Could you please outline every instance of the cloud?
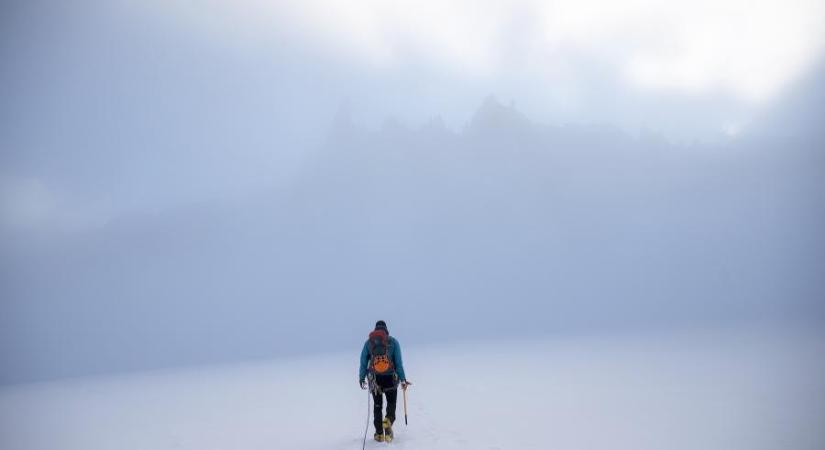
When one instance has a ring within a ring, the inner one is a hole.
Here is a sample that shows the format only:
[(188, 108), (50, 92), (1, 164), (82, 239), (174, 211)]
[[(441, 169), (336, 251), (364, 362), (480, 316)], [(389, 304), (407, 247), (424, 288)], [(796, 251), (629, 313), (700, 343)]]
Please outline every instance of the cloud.
[(40, 178), (0, 176), (0, 228), (21, 231), (44, 230), (73, 231), (103, 226), (106, 222), (105, 215), (91, 207), (80, 202), (74, 201), (68, 196), (58, 194), (49, 188)]
[[(823, 49), (824, 38), (825, 8), (821, 2), (797, 1), (784, 2), (776, 1), (752, 2), (740, 0), (729, 0), (720, 3), (711, 1), (693, 2), (689, 8), (662, 9), (656, 20), (669, 27), (659, 31), (669, 45), (655, 46), (643, 45), (633, 52), (623, 70), (628, 79), (642, 86), (660, 89), (672, 89), (690, 92), (701, 92), (711, 90), (725, 90), (733, 93), (743, 100), (754, 103), (764, 102), (777, 96), (785, 85), (793, 81), (808, 69)], [(649, 40), (654, 43), (657, 36), (651, 35)]]
[(40, 180), (29, 178), (5, 178), (0, 178), (0, 218), (2, 225), (14, 228), (28, 227), (45, 223), (53, 216), (56, 202), (52, 194)]
[(771, 99), (806, 68), (825, 46), (825, 3), (807, 0), (768, 0), (760, 2), (741, 0), (701, 0), (687, 4), (645, 0), (600, 1), (592, 0), (521, 1), (517, 2), (477, 1), (420, 2), (406, 1), (338, 1), (268, 2), (257, 0), (225, 1), (195, 8), (181, 2), (157, 4), (160, 11), (172, 14), (226, 39), (252, 44), (288, 39), (291, 43), (302, 42), (378, 71), (408, 65), (413, 61), (470, 79), (491, 79), (516, 77), (526, 71), (536, 74), (535, 83), (557, 82), (554, 68), (571, 52), (608, 63), (614, 72), (637, 88), (695, 93), (717, 90), (727, 91), (744, 101), (756, 103)]

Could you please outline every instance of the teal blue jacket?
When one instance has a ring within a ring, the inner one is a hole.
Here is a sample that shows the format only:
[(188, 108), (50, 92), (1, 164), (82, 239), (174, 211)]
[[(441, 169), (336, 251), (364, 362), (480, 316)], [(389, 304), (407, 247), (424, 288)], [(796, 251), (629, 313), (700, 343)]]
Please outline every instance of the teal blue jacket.
[[(393, 365), (400, 381), (405, 381), (406, 379), (403, 365), (400, 345), (396, 339), (390, 336), (389, 341), (388, 353), (393, 363)], [(364, 344), (361, 354), (360, 359), (359, 379), (363, 381), (366, 377), (370, 358), (369, 349), (369, 339)]]

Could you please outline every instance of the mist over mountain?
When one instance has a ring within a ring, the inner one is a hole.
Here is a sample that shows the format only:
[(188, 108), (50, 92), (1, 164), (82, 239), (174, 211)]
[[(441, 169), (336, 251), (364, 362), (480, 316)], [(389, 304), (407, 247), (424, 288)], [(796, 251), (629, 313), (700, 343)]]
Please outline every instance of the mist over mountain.
[(390, 118), (376, 130), (357, 126), (344, 107), (327, 134), (327, 140), (306, 158), (293, 181), (238, 201), (212, 200), (146, 213), (124, 214), (99, 228), (53, 234), (4, 234), (2, 268), (4, 295), (0, 317), (0, 383), (74, 375), (356, 348), (364, 331), (376, 317), (384, 318), (416, 345), (444, 339), (611, 331), (823, 320), (825, 245), (820, 235), (825, 223), (825, 186), (820, 178), (825, 156), (820, 146), (801, 146), (795, 139), (740, 139), (721, 144), (674, 145), (653, 133), (631, 136), (609, 126), (553, 126), (533, 122), (516, 108), (489, 96), (461, 130), (449, 129), (438, 116), (416, 129)]

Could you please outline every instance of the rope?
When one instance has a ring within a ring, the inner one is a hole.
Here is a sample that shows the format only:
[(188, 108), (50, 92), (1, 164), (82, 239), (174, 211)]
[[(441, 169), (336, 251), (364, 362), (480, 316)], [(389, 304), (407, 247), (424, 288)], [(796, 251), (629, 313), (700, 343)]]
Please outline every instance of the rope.
[(367, 391), (368, 397), (368, 401), (367, 406), (368, 404), (366, 425), (364, 435), (362, 446), (362, 450), (364, 450), (369, 427), (370, 411), (370, 400), (371, 394), (369, 390)]

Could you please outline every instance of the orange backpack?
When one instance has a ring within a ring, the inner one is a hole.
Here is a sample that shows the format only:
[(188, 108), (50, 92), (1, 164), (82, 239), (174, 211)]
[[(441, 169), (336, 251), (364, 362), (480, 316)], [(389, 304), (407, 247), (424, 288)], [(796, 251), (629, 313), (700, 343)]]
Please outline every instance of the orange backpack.
[(394, 367), (390, 353), (390, 345), (389, 336), (386, 331), (379, 329), (371, 332), (369, 335), (368, 345), (370, 357), (369, 370), (376, 375), (386, 375), (394, 373)]

